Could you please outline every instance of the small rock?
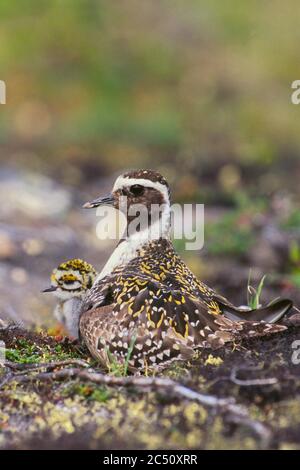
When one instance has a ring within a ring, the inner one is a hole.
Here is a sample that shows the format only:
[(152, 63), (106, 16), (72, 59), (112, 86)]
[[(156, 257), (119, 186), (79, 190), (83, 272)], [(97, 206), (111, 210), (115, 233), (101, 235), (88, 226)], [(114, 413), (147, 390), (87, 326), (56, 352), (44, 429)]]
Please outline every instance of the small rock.
[(11, 271), (10, 275), (12, 280), (16, 283), (21, 285), (26, 283), (28, 278), (27, 272), (22, 268), (13, 268)]
[(12, 240), (11, 240), (5, 232), (1, 231), (0, 232), (0, 259), (6, 259), (11, 258), (15, 255), (16, 251), (16, 247)]
[(44, 251), (45, 246), (43, 241), (38, 239), (33, 238), (29, 238), (23, 242), (22, 247), (26, 254), (30, 256), (36, 256), (40, 254)]

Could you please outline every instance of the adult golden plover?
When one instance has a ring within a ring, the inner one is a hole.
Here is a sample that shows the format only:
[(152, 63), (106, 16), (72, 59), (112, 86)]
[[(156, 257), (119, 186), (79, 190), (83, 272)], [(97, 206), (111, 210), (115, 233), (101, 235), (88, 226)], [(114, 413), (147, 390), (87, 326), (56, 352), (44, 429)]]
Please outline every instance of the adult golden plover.
[[(170, 190), (166, 179), (157, 172), (150, 170), (138, 170), (128, 172), (118, 177), (110, 194), (85, 204), (86, 209), (96, 207), (104, 204), (113, 206), (125, 212), (129, 223), (132, 219), (130, 208), (137, 204), (145, 206), (151, 215), (148, 228), (128, 234), (119, 243), (88, 293), (83, 300), (82, 314), (80, 320), (80, 332), (92, 355), (104, 365), (108, 365), (110, 354), (118, 361), (129, 360), (130, 369), (160, 368), (172, 361), (189, 359), (197, 348), (219, 348), (227, 342), (247, 337), (261, 336), (283, 330), (284, 326), (275, 324), (292, 306), (291, 300), (279, 300), (267, 307), (246, 312), (239, 309), (196, 278), (176, 252), (170, 238)], [(163, 205), (163, 211), (157, 211), (157, 205)], [(122, 204), (125, 196), (128, 205)], [(128, 356), (129, 347), (132, 353)]]

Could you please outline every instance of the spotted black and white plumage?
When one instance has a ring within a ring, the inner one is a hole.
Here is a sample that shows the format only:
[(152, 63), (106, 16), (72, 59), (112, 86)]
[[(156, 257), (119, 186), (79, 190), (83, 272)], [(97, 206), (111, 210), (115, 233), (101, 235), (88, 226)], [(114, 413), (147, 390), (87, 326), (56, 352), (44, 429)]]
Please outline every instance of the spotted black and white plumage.
[[(107, 365), (111, 353), (119, 361), (124, 361), (130, 349), (129, 367), (133, 370), (163, 367), (172, 361), (190, 359), (197, 348), (219, 348), (227, 342), (253, 336), (261, 336), (283, 330), (285, 326), (274, 324), (293, 305), (287, 300), (281, 300), (271, 306), (249, 312), (242, 312), (195, 277), (176, 252), (170, 239), (169, 225), (162, 229), (161, 237), (155, 240), (150, 232), (126, 238), (121, 241), (83, 302), (83, 313), (80, 320), (80, 331), (90, 351), (102, 364)], [(109, 202), (118, 208), (120, 194), (128, 194), (131, 201), (148, 204), (148, 200), (163, 202), (168, 210), (170, 203), (170, 193), (168, 184), (162, 176), (150, 170), (128, 172), (117, 179)], [(89, 203), (85, 207), (94, 207), (102, 203), (101, 198)]]

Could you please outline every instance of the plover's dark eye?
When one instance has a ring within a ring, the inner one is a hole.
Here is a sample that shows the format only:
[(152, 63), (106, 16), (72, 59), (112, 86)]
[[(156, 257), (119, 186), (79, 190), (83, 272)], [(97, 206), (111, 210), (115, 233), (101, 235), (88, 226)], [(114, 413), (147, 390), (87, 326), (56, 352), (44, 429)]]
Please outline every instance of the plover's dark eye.
[(144, 192), (144, 187), (141, 185), (135, 184), (130, 187), (130, 192), (135, 196), (139, 196), (143, 194)]

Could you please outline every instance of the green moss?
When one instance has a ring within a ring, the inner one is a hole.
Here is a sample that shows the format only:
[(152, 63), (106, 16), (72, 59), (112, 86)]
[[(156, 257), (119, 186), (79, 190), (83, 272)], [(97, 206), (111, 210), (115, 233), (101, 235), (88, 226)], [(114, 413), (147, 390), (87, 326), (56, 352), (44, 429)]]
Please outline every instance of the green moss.
[(53, 346), (49, 344), (42, 344), (40, 345), (24, 338), (17, 338), (14, 344), (15, 348), (6, 348), (6, 357), (8, 360), (20, 363), (35, 363), (55, 361), (60, 361), (78, 357), (80, 356), (79, 352), (74, 349), (67, 348), (60, 344), (57, 344)]
[(93, 384), (72, 383), (62, 389), (61, 394), (64, 397), (71, 397), (77, 395), (84, 398), (88, 400), (96, 401), (101, 403), (105, 403), (111, 397), (111, 393), (107, 387), (100, 387)]
[(183, 377), (187, 375), (189, 370), (188, 365), (182, 362), (173, 362), (164, 372), (163, 370), (163, 375), (164, 375), (175, 380), (178, 380)]
[(105, 388), (98, 388), (94, 390), (93, 391), (90, 397), (93, 400), (97, 401), (101, 403), (105, 402), (109, 399), (111, 395), (109, 391)]

